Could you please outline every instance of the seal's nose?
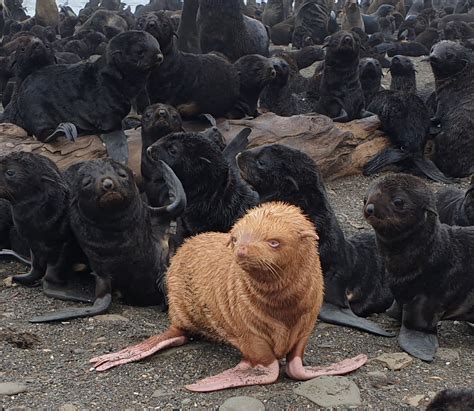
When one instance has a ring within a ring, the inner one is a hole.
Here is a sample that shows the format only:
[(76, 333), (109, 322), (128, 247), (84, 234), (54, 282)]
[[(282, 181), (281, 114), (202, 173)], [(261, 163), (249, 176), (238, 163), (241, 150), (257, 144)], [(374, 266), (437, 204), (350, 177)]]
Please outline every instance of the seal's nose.
[(236, 256), (242, 258), (242, 257), (246, 257), (248, 253), (247, 247), (245, 246), (241, 246), (237, 248)]
[(157, 62), (160, 64), (163, 62), (164, 58), (162, 54), (158, 54), (157, 57)]
[(159, 115), (163, 117), (166, 115), (166, 110), (162, 109), (161, 108), (158, 112)]
[(368, 217), (373, 215), (375, 211), (375, 207), (374, 204), (371, 203), (366, 205), (364, 211), (365, 217)]
[(109, 178), (105, 178), (102, 182), (102, 187), (106, 190), (111, 190), (114, 186), (114, 185), (113, 181)]

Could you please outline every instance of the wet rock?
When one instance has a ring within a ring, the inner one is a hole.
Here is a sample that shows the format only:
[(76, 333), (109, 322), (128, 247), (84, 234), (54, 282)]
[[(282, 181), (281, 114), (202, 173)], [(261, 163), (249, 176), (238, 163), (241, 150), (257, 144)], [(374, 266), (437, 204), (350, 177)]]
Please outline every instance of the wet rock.
[(394, 383), (393, 379), (389, 378), (387, 374), (382, 372), (376, 371), (372, 371), (374, 372), (368, 372), (367, 375), (369, 378), (370, 384), (375, 388), (379, 388), (390, 385), (394, 385)]
[(263, 403), (259, 400), (255, 398), (246, 396), (237, 396), (229, 398), (219, 407), (219, 411), (264, 411), (265, 407)]
[(356, 406), (361, 405), (361, 399), (360, 392), (356, 384), (348, 378), (336, 376), (323, 376), (308, 381), (301, 384), (296, 388), (294, 390), (295, 393), (308, 399), (321, 407), (333, 407)]
[(95, 320), (103, 322), (118, 322), (122, 321), (124, 322), (129, 321), (129, 319), (123, 316), (116, 314), (107, 314), (103, 315), (98, 315), (94, 317)]
[(24, 385), (20, 383), (14, 382), (3, 382), (5, 383), (0, 383), (0, 395), (14, 395), (25, 392), (27, 391), (27, 387)]
[(424, 397), (424, 395), (413, 395), (415, 396), (406, 397), (405, 396), (404, 401), (409, 405), (413, 407), (418, 407), (418, 406), (423, 399)]
[(460, 356), (459, 351), (458, 351), (454, 349), (444, 348), (439, 348), (437, 352), (437, 357), (441, 360), (447, 362), (456, 362), (460, 360)]
[(413, 358), (406, 353), (402, 352), (395, 353), (386, 353), (379, 356), (374, 359), (385, 364), (389, 369), (394, 370), (399, 370), (405, 368), (413, 362)]

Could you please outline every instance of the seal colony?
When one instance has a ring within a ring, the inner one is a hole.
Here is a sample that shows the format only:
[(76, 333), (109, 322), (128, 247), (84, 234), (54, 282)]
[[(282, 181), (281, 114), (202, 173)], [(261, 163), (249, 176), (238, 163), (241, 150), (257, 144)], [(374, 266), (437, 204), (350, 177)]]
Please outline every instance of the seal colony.
[[(20, 1), (2, 3), (0, 18), (0, 88), (4, 110), (0, 121), (15, 124), (54, 150), (57, 140), (68, 139), (72, 145), (85, 134), (100, 134), (110, 158), (81, 162), (62, 170), (42, 155), (18, 151), (0, 158), (0, 256), (20, 258), (31, 270), (13, 276), (13, 281), (27, 287), (39, 286), (47, 297), (90, 304), (38, 315), (30, 322), (55, 322), (107, 313), (114, 295), (130, 306), (158, 306), (169, 313), (169, 330), (132, 347), (91, 359), (93, 370), (103, 371), (188, 342), (194, 336), (236, 347), (243, 357), (236, 367), (187, 386), (190, 391), (206, 392), (241, 386), (269, 384), (278, 380), (280, 359), (286, 359), (285, 374), (295, 380), (354, 372), (368, 360), (365, 353), (329, 366), (303, 366), (304, 351), (317, 319), (386, 337), (396, 336), (376, 323), (371, 314), (389, 315), (402, 323), (397, 338), (402, 349), (427, 363), (434, 360), (438, 346), (438, 322), (449, 320), (474, 322), (474, 285), (471, 273), (474, 244), (474, 112), (474, 18), (472, 1), (408, 2), (389, 0), (335, 2), (331, 0), (271, 1), (265, 6), (233, 0), (159, 0), (132, 11), (117, 0), (89, 1), (77, 15), (67, 5), (58, 9), (53, 1), (38, 2), (33, 17), (26, 16)], [(343, 232), (319, 169), (307, 154), (281, 144), (253, 147), (251, 119), (269, 111), (284, 117), (315, 112), (342, 123), (377, 114), (391, 145), (364, 165), (364, 175), (397, 170), (374, 181), (365, 197), (362, 213), (370, 229), (350, 236)], [(141, 127), (140, 177), (128, 168), (127, 129)], [(74, 288), (74, 264), (81, 263), (95, 285), (93, 297)], [(434, 86), (417, 84), (417, 69), (409, 56), (424, 56), (434, 76)], [(226, 141), (220, 131), (229, 119), (245, 119), (246, 126)], [(471, 176), (470, 185), (441, 188), (435, 195), (419, 175), (449, 185)], [(466, 395), (448, 392), (435, 397), (433, 404), (455, 401)], [(384, 69), (391, 70), (390, 91), (381, 87)], [(186, 127), (202, 123), (203, 119), (212, 126), (205, 130)], [(316, 63), (310, 78), (299, 71)], [(275, 49), (269, 40), (296, 48)]]

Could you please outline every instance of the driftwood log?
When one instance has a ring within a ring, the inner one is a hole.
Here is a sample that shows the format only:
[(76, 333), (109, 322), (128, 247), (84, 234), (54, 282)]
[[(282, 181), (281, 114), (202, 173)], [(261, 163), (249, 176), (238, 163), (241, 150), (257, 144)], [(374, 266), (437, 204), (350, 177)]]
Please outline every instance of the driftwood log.
[[(222, 119), (217, 122), (217, 126), (228, 141), (243, 128), (248, 127), (252, 129), (249, 148), (263, 145), (277, 143), (301, 150), (314, 159), (326, 179), (331, 180), (350, 175), (360, 174), (366, 162), (389, 145), (388, 140), (379, 129), (380, 123), (376, 116), (347, 123), (335, 123), (327, 117), (320, 115), (300, 115), (289, 117), (281, 117), (271, 113), (266, 113), (253, 120), (230, 120)], [(74, 144), (61, 138), (51, 144), (42, 143), (27, 135), (23, 129), (11, 124), (0, 124), (0, 156), (15, 151), (28, 151), (44, 155), (54, 161), (61, 170), (77, 162), (106, 157), (107, 155), (104, 145), (98, 136), (81, 136)], [(129, 164), (139, 179), (141, 150), (140, 130), (128, 130), (130, 155)], [(186, 122), (183, 127), (189, 131), (198, 131), (209, 127), (209, 123), (199, 122)]]

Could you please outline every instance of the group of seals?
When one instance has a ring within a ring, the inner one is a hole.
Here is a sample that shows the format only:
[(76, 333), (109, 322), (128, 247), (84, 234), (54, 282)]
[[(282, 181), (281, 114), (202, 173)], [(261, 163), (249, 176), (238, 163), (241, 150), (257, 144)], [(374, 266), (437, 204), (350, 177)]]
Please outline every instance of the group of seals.
[(188, 390), (200, 392), (216, 391), (224, 388), (274, 383), (279, 375), (279, 360), (287, 357), (286, 373), (291, 379), (306, 380), (317, 376), (347, 373), (362, 366), (368, 359), (364, 354), (327, 367), (303, 366), (304, 351), (323, 300), (323, 282), (317, 247), (318, 237), (313, 225), (297, 207), (281, 203), (268, 203), (251, 210), (235, 224), (230, 233), (205, 233), (187, 240), (174, 257), (167, 274), (167, 285), (170, 305), (169, 312), (171, 324), (168, 330), (139, 344), (116, 353), (108, 354), (91, 359), (94, 370), (103, 371), (116, 366), (141, 359), (166, 348), (185, 344), (190, 336), (201, 336), (209, 340), (234, 345), (242, 354), (242, 361), (235, 367), (213, 377), (209, 377), (187, 386)]

